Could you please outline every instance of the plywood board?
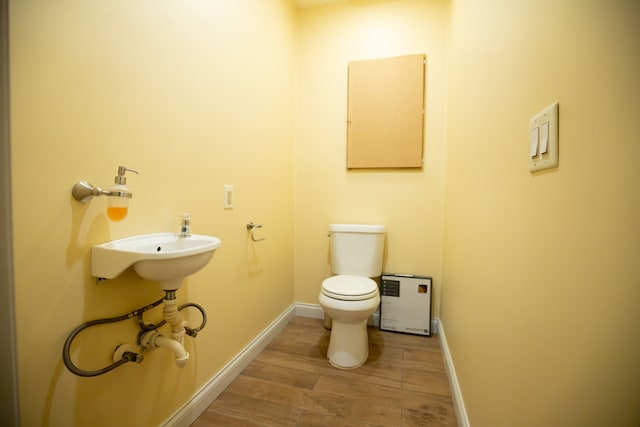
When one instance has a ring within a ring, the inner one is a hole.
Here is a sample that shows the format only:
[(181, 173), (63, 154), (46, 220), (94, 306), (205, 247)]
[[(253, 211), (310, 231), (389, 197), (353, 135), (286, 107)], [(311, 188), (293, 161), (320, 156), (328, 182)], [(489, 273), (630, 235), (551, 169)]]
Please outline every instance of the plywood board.
[(425, 54), (361, 61), (349, 62), (348, 85), (347, 150), (347, 168), (413, 168), (422, 166), (424, 137)]

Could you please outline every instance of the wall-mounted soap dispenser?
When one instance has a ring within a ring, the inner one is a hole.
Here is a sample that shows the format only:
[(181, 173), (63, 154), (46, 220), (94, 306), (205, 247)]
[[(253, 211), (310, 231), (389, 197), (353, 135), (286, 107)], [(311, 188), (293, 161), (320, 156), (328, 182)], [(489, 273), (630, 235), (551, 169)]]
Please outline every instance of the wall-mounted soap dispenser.
[(127, 168), (123, 166), (118, 166), (118, 173), (115, 177), (113, 185), (104, 190), (99, 187), (95, 187), (86, 181), (81, 181), (75, 184), (72, 190), (72, 194), (75, 199), (82, 202), (86, 202), (90, 200), (95, 196), (99, 196), (103, 195), (108, 196), (107, 208), (106, 213), (110, 220), (119, 221), (125, 218), (128, 213), (129, 202), (132, 197), (132, 193), (126, 185), (126, 180), (125, 173), (128, 171), (139, 174), (139, 172), (133, 169)]
[(126, 185), (126, 179), (125, 174), (127, 170), (137, 174), (137, 171), (121, 166), (118, 167), (118, 175), (115, 176), (113, 185), (107, 188), (110, 194), (107, 203), (107, 216), (114, 221), (119, 221), (125, 218), (128, 213), (129, 202), (132, 197), (132, 193)]

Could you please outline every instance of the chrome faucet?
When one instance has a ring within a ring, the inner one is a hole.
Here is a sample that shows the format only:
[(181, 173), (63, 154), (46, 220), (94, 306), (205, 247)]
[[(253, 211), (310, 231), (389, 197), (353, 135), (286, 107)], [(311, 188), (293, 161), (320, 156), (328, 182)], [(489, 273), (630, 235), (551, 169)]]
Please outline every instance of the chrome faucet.
[(179, 237), (189, 237), (190, 235), (190, 227), (191, 217), (187, 214), (183, 214), (182, 217), (180, 229)]

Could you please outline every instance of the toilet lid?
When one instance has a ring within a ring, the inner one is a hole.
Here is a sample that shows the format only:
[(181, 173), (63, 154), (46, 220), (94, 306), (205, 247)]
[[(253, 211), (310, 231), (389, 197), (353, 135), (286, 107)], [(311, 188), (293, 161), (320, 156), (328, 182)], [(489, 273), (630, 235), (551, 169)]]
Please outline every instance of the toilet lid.
[(329, 297), (342, 300), (362, 300), (371, 298), (378, 294), (378, 287), (375, 281), (369, 278), (363, 276), (337, 275), (324, 280), (322, 284), (322, 293)]

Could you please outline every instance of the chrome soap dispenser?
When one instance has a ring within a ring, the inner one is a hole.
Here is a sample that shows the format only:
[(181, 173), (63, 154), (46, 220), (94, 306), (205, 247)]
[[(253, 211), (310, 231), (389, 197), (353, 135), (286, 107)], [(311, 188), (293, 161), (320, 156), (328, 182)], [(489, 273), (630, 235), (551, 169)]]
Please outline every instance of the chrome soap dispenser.
[(126, 180), (125, 173), (128, 171), (138, 174), (138, 171), (121, 166), (119, 166), (117, 174), (114, 179), (114, 184), (107, 188), (108, 195), (108, 199), (106, 212), (109, 219), (113, 221), (120, 221), (127, 216), (130, 199), (132, 198), (132, 194), (130, 190), (126, 185)]

